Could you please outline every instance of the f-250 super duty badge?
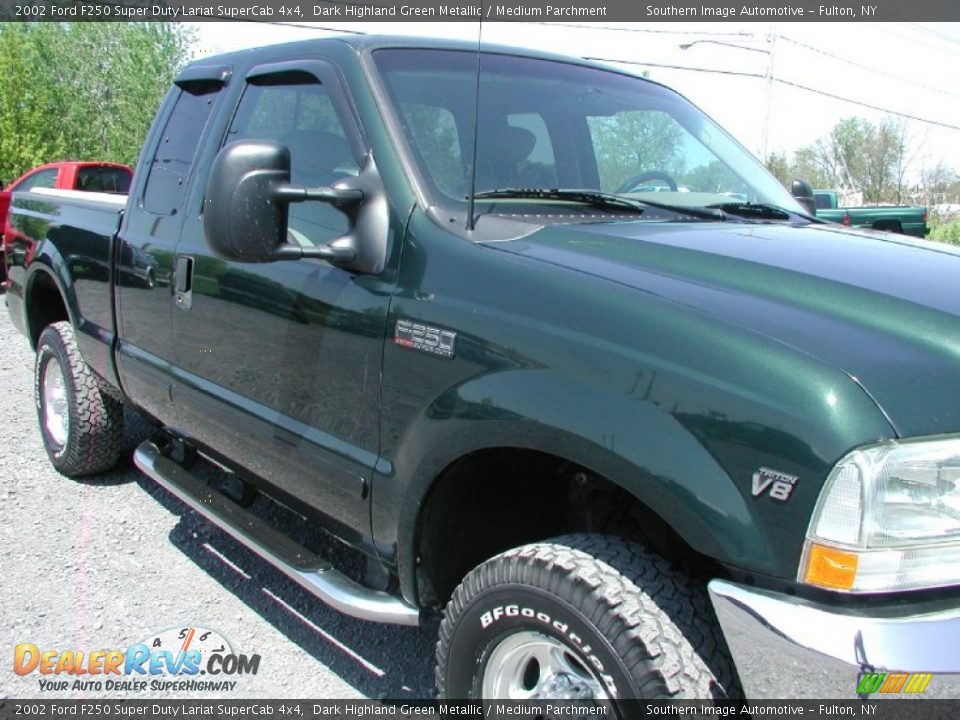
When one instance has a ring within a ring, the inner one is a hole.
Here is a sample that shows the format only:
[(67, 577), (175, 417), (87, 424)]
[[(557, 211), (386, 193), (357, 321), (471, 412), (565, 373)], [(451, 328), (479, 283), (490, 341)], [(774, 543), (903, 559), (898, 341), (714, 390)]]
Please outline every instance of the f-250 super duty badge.
[(791, 494), (798, 481), (798, 477), (767, 468), (760, 467), (752, 476), (752, 494), (755, 498), (767, 493), (770, 498), (783, 502), (789, 500)]
[(445, 358), (450, 358), (454, 357), (457, 332), (425, 325), (404, 319), (399, 319), (396, 324), (395, 336), (394, 340), (395, 344), (436, 355)]

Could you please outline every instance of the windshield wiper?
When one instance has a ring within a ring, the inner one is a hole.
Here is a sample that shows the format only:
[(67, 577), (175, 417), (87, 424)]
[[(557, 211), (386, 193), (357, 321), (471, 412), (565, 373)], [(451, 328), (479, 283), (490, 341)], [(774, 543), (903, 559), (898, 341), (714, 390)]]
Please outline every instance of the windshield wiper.
[(806, 217), (799, 213), (768, 203), (738, 202), (733, 202), (713, 204), (706, 207), (723, 211), (733, 215), (772, 220), (788, 220), (794, 217)]
[(475, 199), (534, 199), (576, 202), (590, 205), (598, 208), (627, 210), (641, 215), (645, 208), (655, 208), (690, 217), (713, 221), (723, 221), (727, 219), (723, 209), (675, 205), (643, 199), (625, 197), (620, 195), (589, 189), (505, 188), (478, 192), (474, 195)]
[(634, 201), (643, 205), (705, 220), (724, 221), (727, 219), (724, 210), (716, 206), (704, 207), (677, 205), (659, 202), (646, 199), (636, 199), (630, 198)]
[(579, 203), (602, 209), (613, 209), (624, 210), (638, 214), (644, 214), (643, 203), (609, 193), (585, 189), (510, 188), (503, 188), (478, 192), (473, 196), (477, 199), (523, 199), (550, 200)]

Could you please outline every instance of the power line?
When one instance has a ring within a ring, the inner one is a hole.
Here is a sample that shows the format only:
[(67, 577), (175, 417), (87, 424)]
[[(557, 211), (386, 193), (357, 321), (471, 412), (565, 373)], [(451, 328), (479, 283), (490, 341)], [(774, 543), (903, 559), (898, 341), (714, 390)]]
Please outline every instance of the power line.
[(765, 78), (766, 76), (762, 74), (750, 72), (734, 71), (700, 67), (684, 66), (653, 62), (632, 61), (599, 57), (587, 56), (582, 58), (591, 61), (609, 62), (647, 67), (655, 67), (669, 69), (684, 70), (742, 77), (755, 78)]
[(909, 25), (915, 30), (928, 35), (928, 36), (935, 37), (945, 42), (957, 45), (960, 45), (960, 39), (955, 38), (923, 26), (915, 22), (905, 23)]
[(849, 103), (857, 105), (904, 118), (948, 129), (960, 131), (960, 126), (929, 119), (879, 106), (868, 103), (863, 101), (855, 100), (820, 90), (798, 83), (779, 78), (774, 78), (775, 82), (816, 94)]
[(778, 35), (778, 39), (784, 41), (820, 55), (833, 59), (878, 75), (906, 83), (935, 92), (960, 98), (960, 94), (924, 84), (909, 78), (886, 72), (835, 54), (784, 35)]
[[(773, 81), (780, 84), (847, 103), (856, 105), (923, 123), (948, 129), (960, 131), (959, 126), (906, 113), (820, 90), (815, 88), (774, 76)], [(585, 57), (586, 60), (608, 62), (646, 67), (656, 67), (679, 70), (745, 77), (767, 79), (764, 74), (722, 70), (711, 68), (684, 66), (650, 62), (632, 61), (611, 58), (593, 57)]]

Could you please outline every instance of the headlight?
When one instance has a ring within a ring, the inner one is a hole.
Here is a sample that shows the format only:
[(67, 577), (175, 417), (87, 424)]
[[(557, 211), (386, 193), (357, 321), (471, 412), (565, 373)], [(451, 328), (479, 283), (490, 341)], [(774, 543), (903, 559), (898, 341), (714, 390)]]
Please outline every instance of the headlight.
[(909, 441), (892, 441), (851, 452), (834, 467), (824, 486), (808, 530), (798, 580), (814, 585), (853, 592), (881, 592), (960, 585), (960, 437)]

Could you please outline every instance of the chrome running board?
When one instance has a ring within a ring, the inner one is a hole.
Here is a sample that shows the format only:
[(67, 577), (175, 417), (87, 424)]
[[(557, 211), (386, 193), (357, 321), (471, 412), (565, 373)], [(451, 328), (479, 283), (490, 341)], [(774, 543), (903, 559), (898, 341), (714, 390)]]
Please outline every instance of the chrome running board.
[(140, 470), (180, 500), (302, 586), (326, 604), (347, 615), (368, 621), (413, 626), (419, 625), (419, 611), (396, 596), (364, 587), (336, 570), (326, 561), (301, 546), (205, 483), (162, 453), (156, 444), (148, 440), (142, 443), (134, 452), (134, 462)]

